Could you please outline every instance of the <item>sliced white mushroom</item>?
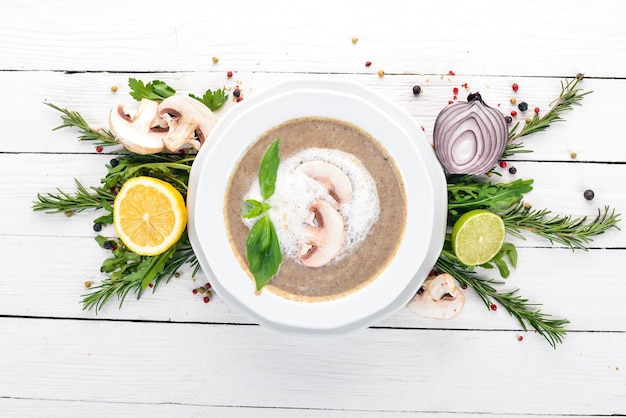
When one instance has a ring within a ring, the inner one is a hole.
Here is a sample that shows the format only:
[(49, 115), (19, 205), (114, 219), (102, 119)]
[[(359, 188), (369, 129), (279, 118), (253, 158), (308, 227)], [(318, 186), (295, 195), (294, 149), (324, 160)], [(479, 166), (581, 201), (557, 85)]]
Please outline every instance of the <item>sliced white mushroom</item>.
[(211, 110), (205, 105), (196, 99), (186, 95), (177, 94), (164, 99), (159, 106), (158, 115), (166, 121), (169, 127), (169, 131), (163, 139), (163, 143), (169, 151), (174, 152), (184, 148), (193, 148), (198, 151), (202, 143), (216, 124), (217, 119)]
[(164, 149), (163, 139), (167, 133), (168, 128), (166, 122), (158, 117), (157, 113), (159, 102), (146, 99), (142, 99), (134, 112), (130, 112), (125, 109), (123, 105), (117, 105), (112, 108), (109, 114), (109, 127), (111, 132), (122, 146), (128, 150), (140, 154), (151, 154), (163, 151)]
[(445, 320), (454, 318), (460, 314), (464, 305), (465, 299), (463, 292), (456, 285), (456, 281), (450, 274), (440, 274), (436, 276), (429, 276), (424, 282), (420, 290), (407, 304), (407, 308), (412, 312), (420, 316), (435, 319)]
[(306, 228), (305, 239), (300, 247), (299, 259), (306, 267), (321, 267), (331, 262), (340, 252), (344, 245), (345, 234), (343, 218), (339, 212), (329, 203), (322, 201), (317, 201), (309, 208), (313, 214), (313, 218)]
[(347, 202), (351, 199), (352, 193), (352, 186), (349, 178), (344, 171), (333, 164), (323, 161), (316, 160), (303, 163), (297, 169), (320, 183), (327, 189), (329, 194), (339, 205)]

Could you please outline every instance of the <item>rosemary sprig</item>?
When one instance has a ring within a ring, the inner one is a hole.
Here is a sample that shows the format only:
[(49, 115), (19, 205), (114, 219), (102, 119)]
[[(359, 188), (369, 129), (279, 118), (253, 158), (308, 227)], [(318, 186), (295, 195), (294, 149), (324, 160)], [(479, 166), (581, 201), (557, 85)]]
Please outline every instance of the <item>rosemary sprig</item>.
[(108, 206), (107, 202), (112, 203), (116, 195), (103, 187), (90, 187), (89, 190), (76, 179), (77, 191), (73, 194), (69, 194), (58, 189), (58, 194), (49, 193), (43, 194), (37, 194), (37, 201), (33, 202), (33, 211), (44, 211), (47, 213), (55, 213), (78, 212), (88, 209), (99, 209)]
[(508, 233), (519, 238), (524, 239), (522, 231), (527, 231), (547, 239), (552, 243), (557, 243), (565, 245), (573, 249), (587, 250), (587, 245), (591, 242), (593, 237), (603, 233), (611, 228), (620, 228), (616, 225), (620, 219), (620, 214), (616, 214), (614, 209), (605, 206), (603, 210), (598, 209), (598, 214), (592, 221), (587, 221), (587, 217), (574, 217), (570, 215), (551, 215), (550, 211), (546, 209), (537, 210), (527, 208), (520, 202), (500, 213)]
[(90, 141), (95, 141), (95, 145), (108, 146), (119, 145), (119, 143), (114, 136), (109, 130), (92, 128), (79, 112), (71, 111), (66, 108), (62, 108), (51, 103), (43, 102), (48, 106), (62, 113), (61, 117), (63, 124), (53, 129), (54, 130), (69, 127), (73, 127), (78, 129), (80, 134), (78, 137), (79, 140)]
[(532, 303), (518, 294), (519, 289), (506, 292), (500, 292), (493, 286), (503, 283), (492, 279), (484, 279), (477, 276), (475, 272), (469, 270), (459, 262), (451, 251), (443, 250), (434, 266), (438, 272), (450, 274), (463, 286), (471, 287), (484, 302), (488, 309), (492, 309), (491, 307), (494, 302), (503, 307), (510, 315), (516, 319), (526, 332), (530, 326), (546, 339), (554, 349), (562, 341), (567, 332), (565, 326), (570, 322), (566, 319), (557, 319), (537, 309), (538, 304)]
[[(582, 92), (581, 88), (577, 88), (579, 82), (584, 78), (583, 74), (579, 73), (571, 80), (565, 82), (561, 81), (561, 92), (557, 99), (550, 103), (550, 109), (544, 115), (540, 117), (536, 115), (519, 130), (519, 121), (510, 129), (508, 141), (510, 145), (514, 141), (522, 137), (545, 130), (549, 127), (551, 123), (564, 120), (561, 116), (561, 112), (572, 109), (574, 104), (580, 104), (580, 101), (592, 91)], [(514, 151), (512, 147), (509, 151)]]

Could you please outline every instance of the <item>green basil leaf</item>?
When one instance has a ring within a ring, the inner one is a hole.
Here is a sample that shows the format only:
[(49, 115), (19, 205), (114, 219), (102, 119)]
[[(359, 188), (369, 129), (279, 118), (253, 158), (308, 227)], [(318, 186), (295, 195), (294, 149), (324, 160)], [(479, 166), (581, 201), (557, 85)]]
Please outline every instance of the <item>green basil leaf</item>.
[(242, 216), (249, 219), (258, 217), (270, 209), (271, 207), (269, 204), (252, 199), (247, 199), (249, 200), (244, 201), (243, 214)]
[(246, 243), (246, 255), (249, 267), (251, 272), (254, 276), (257, 290), (261, 290), (272, 278), (277, 273), (282, 261), (282, 255), (276, 232), (274, 226), (269, 217), (265, 215), (258, 220), (253, 226), (250, 231)]
[(280, 161), (278, 150), (279, 145), (279, 141), (277, 138), (270, 146), (266, 152), (261, 162), (259, 172), (259, 182), (261, 190), (261, 194), (264, 200), (270, 199), (274, 192), (278, 168)]

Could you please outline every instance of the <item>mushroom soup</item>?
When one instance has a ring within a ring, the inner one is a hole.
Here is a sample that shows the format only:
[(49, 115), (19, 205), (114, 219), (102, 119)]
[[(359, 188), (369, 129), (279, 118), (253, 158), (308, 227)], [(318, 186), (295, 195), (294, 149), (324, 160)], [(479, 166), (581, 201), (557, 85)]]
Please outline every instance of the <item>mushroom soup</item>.
[(373, 281), (392, 259), (402, 238), (406, 221), (406, 200), (404, 186), (392, 160), (375, 139), (352, 124), (329, 118), (307, 117), (292, 119), (267, 131), (245, 152), (231, 176), (225, 202), (225, 217), (231, 245), (243, 269), (248, 270), (246, 259), (246, 241), (248, 233), (254, 221), (242, 218), (242, 203), (249, 198), (261, 200), (258, 182), (259, 165), (267, 149), (276, 138), (280, 140), (280, 164), (277, 177), (275, 194), (267, 201), (273, 208), (268, 212), (276, 229), (283, 255), (283, 261), (278, 272), (265, 288), (288, 299), (308, 301), (328, 300), (349, 294)]

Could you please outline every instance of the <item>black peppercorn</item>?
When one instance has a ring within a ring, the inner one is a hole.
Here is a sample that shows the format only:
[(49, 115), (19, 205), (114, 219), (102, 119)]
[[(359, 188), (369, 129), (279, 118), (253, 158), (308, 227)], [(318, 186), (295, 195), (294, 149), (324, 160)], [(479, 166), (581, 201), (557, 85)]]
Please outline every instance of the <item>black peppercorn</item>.
[(591, 200), (593, 199), (595, 195), (593, 191), (594, 190), (588, 189), (586, 190), (585, 190), (583, 195), (586, 200)]
[(421, 86), (417, 85), (414, 85), (412, 89), (414, 95), (419, 95), (421, 92), (422, 91)]
[(102, 229), (102, 224), (96, 223), (93, 226), (93, 230), (97, 232), (100, 232)]
[(508, 170), (510, 174), (516, 174), (517, 170), (516, 167), (512, 166), (508, 168)]
[(512, 123), (513, 119), (512, 117), (507, 115), (506, 117), (505, 115), (505, 119), (507, 123), (508, 124)]
[(115, 243), (114, 242), (109, 240), (110, 241), (105, 241), (103, 245), (103, 248), (109, 250), (113, 249), (115, 247)]
[(232, 93), (234, 97), (240, 97), (241, 93), (240, 89), (239, 88), (235, 88)]
[(528, 104), (525, 102), (520, 102), (518, 105), (518, 109), (521, 111), (526, 111), (528, 108)]
[(119, 160), (117, 159), (111, 159), (110, 162), (111, 167), (115, 167), (119, 164)]

